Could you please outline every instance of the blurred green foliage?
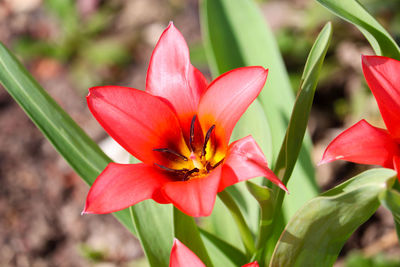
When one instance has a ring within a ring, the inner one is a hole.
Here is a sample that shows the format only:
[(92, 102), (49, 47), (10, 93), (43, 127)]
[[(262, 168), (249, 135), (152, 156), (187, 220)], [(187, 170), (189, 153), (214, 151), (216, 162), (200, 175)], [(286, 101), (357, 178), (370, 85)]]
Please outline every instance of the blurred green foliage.
[(345, 267), (396, 267), (400, 266), (400, 260), (398, 259), (390, 259), (387, 257), (381, 254), (379, 254), (373, 257), (365, 257), (363, 254), (359, 253), (351, 253), (347, 258), (345, 262)]
[(64, 64), (69, 64), (69, 74), (78, 88), (86, 88), (105, 81), (107, 77), (100, 77), (99, 73), (104, 73), (104, 69), (108, 69), (117, 66), (121, 67), (130, 62), (132, 58), (129, 51), (129, 47), (131, 40), (110, 34), (113, 24), (111, 23), (117, 10), (112, 4), (105, 3), (99, 6), (95, 12), (86, 16), (79, 14), (76, 1), (68, 0), (45, 0), (43, 7), (47, 15), (52, 17), (54, 21), (58, 23), (58, 32), (56, 38), (42, 39), (38, 39), (28, 35), (20, 37), (14, 44), (14, 50), (26, 60), (31, 60), (39, 58), (52, 58)]

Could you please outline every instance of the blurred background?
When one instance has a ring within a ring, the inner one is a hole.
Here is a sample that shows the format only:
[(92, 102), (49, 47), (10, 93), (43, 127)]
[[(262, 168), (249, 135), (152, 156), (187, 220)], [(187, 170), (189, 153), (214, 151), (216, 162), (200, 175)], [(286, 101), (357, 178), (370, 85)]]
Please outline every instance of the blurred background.
[[(85, 98), (89, 87), (101, 85), (120, 85), (144, 89), (147, 68), (151, 53), (161, 33), (171, 20), (184, 35), (190, 47), (192, 63), (211, 79), (202, 45), (197, 0), (75, 0), (0, 0), (0, 40), (16, 54), (39, 82), (89, 135), (97, 141), (118, 162), (126, 162), (126, 155), (113, 143), (87, 110)], [(0, 266), (147, 266), (139, 244), (111, 215), (80, 215), (89, 188), (71, 169), (2, 87), (0, 85)], [(301, 73), (308, 53), (319, 31), (327, 20), (333, 21), (333, 39), (323, 67), (308, 128), (314, 143), (313, 157), (315, 164), (319, 161), (326, 146), (339, 132), (365, 117), (374, 126), (384, 127), (374, 99), (366, 86), (361, 70), (360, 54), (373, 54), (369, 45), (356, 28), (332, 15), (313, 0), (258, 0), (258, 4), (266, 20), (274, 32), (286, 63), (294, 89), (298, 89)], [(381, 207), (372, 218), (355, 232), (345, 246), (335, 266), (400, 266), (400, 250), (390, 213)], [(396, 40), (400, 40), (400, 8), (398, 0), (361, 0), (365, 6), (392, 35)], [(334, 162), (316, 168), (318, 182), (323, 192), (369, 167), (345, 162)]]

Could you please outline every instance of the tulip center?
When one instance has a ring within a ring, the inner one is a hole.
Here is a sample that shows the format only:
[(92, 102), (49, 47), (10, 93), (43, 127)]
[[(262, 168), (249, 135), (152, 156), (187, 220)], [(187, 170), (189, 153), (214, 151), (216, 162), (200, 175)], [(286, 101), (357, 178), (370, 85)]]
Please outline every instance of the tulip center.
[[(190, 155), (184, 155), (168, 148), (153, 149), (153, 150), (161, 153), (171, 161), (173, 161), (172, 168), (155, 163), (154, 164), (161, 169), (171, 174), (174, 178), (174, 180), (185, 181), (195, 178), (199, 178), (204, 176), (221, 164), (223, 162), (224, 158), (216, 162), (214, 157), (215, 151), (215, 145), (212, 140), (212, 136), (215, 129), (215, 125), (212, 125), (207, 131), (205, 135), (203, 135), (200, 125), (198, 123), (196, 128), (196, 115), (194, 115), (191, 122), (188, 144), (187, 144), (190, 151)], [(182, 167), (177, 169), (176, 166)]]

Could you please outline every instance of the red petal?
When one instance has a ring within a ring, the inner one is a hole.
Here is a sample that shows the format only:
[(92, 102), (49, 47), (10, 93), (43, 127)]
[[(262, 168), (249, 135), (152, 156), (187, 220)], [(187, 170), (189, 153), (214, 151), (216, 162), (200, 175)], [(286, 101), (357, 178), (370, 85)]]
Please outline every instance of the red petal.
[(239, 119), (248, 107), (260, 93), (266, 81), (268, 70), (261, 67), (243, 67), (228, 72), (222, 75), (212, 82), (200, 101), (198, 115), (203, 131), (207, 131), (211, 126), (215, 124), (215, 133), (217, 138), (221, 138), (221, 143), (222, 149), (226, 149), (233, 129)]
[[(393, 157), (393, 163), (394, 169), (399, 175), (400, 167), (400, 155), (398, 154)], [(398, 174), (398, 178), (400, 181), (400, 177)]]
[(400, 61), (389, 58), (378, 56), (363, 56), (362, 61), (363, 70), (365, 78), (369, 86), (377, 101), (381, 114), (390, 133), (393, 136), (398, 140), (400, 140), (400, 69)]
[(169, 267), (205, 267), (204, 263), (188, 248), (182, 243), (178, 240), (174, 238), (173, 248), (172, 246), (170, 257), (170, 262)]
[(181, 33), (171, 23), (161, 36), (154, 50), (151, 58), (147, 76), (146, 91), (150, 93), (167, 99), (175, 109), (181, 122), (182, 127), (188, 139), (190, 124), (192, 118), (196, 113), (200, 98), (207, 86), (207, 82), (204, 76), (194, 67), (190, 64), (189, 51), (187, 45)]
[(219, 166), (206, 176), (192, 179), (188, 181), (170, 182), (166, 184), (161, 190), (163, 191), (166, 198), (176, 207), (184, 213), (190, 216), (197, 217), (210, 215), (213, 209), (216, 198), (217, 191), (220, 180), (221, 172), (221, 166)]
[(259, 267), (259, 265), (257, 261), (254, 261), (254, 262), (243, 265), (242, 267)]
[(393, 168), (393, 157), (398, 151), (397, 145), (386, 130), (372, 126), (364, 120), (362, 120), (343, 132), (330, 143), (325, 151), (322, 159), (319, 164), (325, 163), (340, 159), (357, 163), (366, 164), (374, 164), (389, 168)]
[(105, 169), (97, 178), (90, 189), (86, 200), (86, 204), (83, 213), (92, 213), (101, 214), (115, 212), (126, 208), (146, 199), (150, 199), (152, 198), (161, 202), (165, 203), (166, 199), (161, 199), (158, 192), (162, 185), (169, 181), (171, 181), (165, 175), (154, 168), (144, 164), (122, 164), (110, 163)]
[(247, 136), (230, 144), (227, 155), (224, 161), (222, 176), (218, 191), (219, 192), (231, 185), (256, 177), (263, 176), (284, 190), (288, 191), (285, 186), (268, 167), (265, 157), (261, 149), (256, 142), (251, 136)]
[(132, 88), (112, 86), (90, 88), (87, 98), (88, 106), (94, 116), (108, 133), (111, 136), (130, 153), (145, 163), (152, 164), (156, 162), (162, 165), (168, 165), (161, 153), (152, 150), (156, 148), (169, 148), (174, 150), (183, 154), (190, 154), (186, 147), (178, 120), (175, 114), (167, 104), (159, 98), (142, 91)]

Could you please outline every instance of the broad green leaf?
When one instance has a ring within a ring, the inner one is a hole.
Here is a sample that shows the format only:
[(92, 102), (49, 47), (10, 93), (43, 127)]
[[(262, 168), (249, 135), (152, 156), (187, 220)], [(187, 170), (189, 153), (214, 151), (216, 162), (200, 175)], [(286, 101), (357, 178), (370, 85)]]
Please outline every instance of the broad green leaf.
[[(59, 105), (47, 94), (9, 50), (2, 44), (0, 44), (0, 82), (8, 92), (16, 101), (31, 119), (69, 164), (82, 178), (87, 183), (91, 185), (95, 179), (107, 165), (111, 160), (105, 155), (94, 141), (88, 137), (85, 133)], [(135, 232), (130, 219), (129, 211), (127, 209), (113, 214), (133, 233)]]
[(394, 190), (394, 189), (390, 189), (388, 190), (383, 192), (381, 196), (380, 196), (382, 204), (389, 210), (391, 211), (394, 218), (397, 233), (399, 241), (400, 241), (400, 193)]
[(168, 267), (169, 265), (170, 252), (173, 244), (173, 228), (172, 223), (173, 219), (172, 214), (172, 205), (163, 204), (163, 205), (156, 203), (152, 200), (146, 200), (130, 207), (132, 219), (134, 222), (138, 237), (140, 241), (146, 256), (149, 262), (151, 267)]
[[(243, 66), (258, 65), (270, 68), (266, 84), (258, 99), (265, 113), (271, 133), (273, 158), (268, 159), (272, 167), (277, 156), (284, 137), (294, 99), (287, 73), (277, 45), (272, 33), (267, 26), (256, 5), (252, 0), (204, 0), (201, 7), (201, 20), (206, 52), (213, 75), (216, 76), (231, 69)], [(289, 183), (289, 188), (293, 193), (293, 197), (284, 205), (289, 216), (307, 200), (317, 194), (317, 187), (314, 178), (314, 172), (309, 155), (310, 139), (306, 137), (307, 146), (304, 146), (300, 157), (300, 162), (295, 170), (296, 179), (302, 187), (292, 187)]]
[(188, 247), (192, 251), (208, 266), (212, 267), (213, 266), (203, 242), (200, 236), (200, 233), (195, 221), (194, 218), (183, 213), (174, 207), (173, 212), (174, 216), (173, 220), (174, 224), (174, 229), (175, 237)]
[(271, 267), (280, 266), (332, 266), (344, 244), (351, 234), (373, 214), (380, 205), (379, 195), (392, 186), (396, 178), (396, 172), (388, 169), (372, 169), (361, 174), (322, 194), (306, 203), (291, 219), (286, 227), (277, 244), (270, 265)]
[(379, 24), (373, 16), (369, 14), (361, 4), (356, 0), (316, 0), (321, 4), (337, 15), (353, 24), (362, 32), (373, 48), (376, 54), (389, 57), (400, 60), (400, 50), (396, 43), (383, 27)]
[(240, 250), (226, 242), (217, 236), (204, 230), (199, 228), (201, 234), (209, 251), (210, 256), (215, 266), (223, 266), (227, 267), (231, 266), (234, 267), (246, 264), (247, 262), (247, 258), (245, 254)]

